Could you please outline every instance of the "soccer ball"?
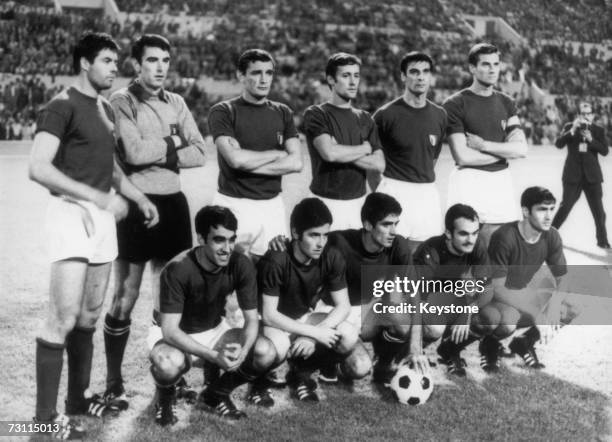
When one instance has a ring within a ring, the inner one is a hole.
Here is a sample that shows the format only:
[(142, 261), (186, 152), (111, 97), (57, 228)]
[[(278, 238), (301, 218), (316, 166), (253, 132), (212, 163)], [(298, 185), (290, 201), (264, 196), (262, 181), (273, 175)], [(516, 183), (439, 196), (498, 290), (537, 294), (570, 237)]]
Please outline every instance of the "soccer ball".
[(402, 404), (417, 405), (425, 403), (430, 396), (433, 390), (433, 382), (429, 377), (421, 374), (406, 365), (402, 365), (398, 369), (396, 373), (391, 380), (390, 387), (395, 398)]

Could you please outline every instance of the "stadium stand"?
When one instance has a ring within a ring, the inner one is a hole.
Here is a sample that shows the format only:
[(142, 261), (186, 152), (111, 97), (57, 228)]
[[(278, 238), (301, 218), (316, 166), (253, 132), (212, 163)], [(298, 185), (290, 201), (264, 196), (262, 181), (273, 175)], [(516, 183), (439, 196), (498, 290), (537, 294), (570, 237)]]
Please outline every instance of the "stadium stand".
[[(523, 47), (513, 46), (498, 38), (487, 38), (499, 46), (504, 55), (500, 88), (518, 80), (559, 96), (556, 101), (558, 118), (551, 122), (545, 109), (526, 94), (513, 92), (533, 141), (551, 140), (559, 123), (573, 111), (575, 96), (606, 96), (612, 88), (612, 59), (604, 60), (603, 54), (595, 49), (545, 43), (542, 38), (561, 40), (568, 35), (589, 40), (610, 38), (610, 10), (602, 1), (588, 0), (555, 2), (522, 0), (501, 6), (501, 0), (464, 0), (454, 1), (402, 0), (387, 5), (361, 0), (350, 2), (316, 0), (316, 7), (298, 0), (267, 1), (187, 0), (170, 4), (161, 0), (117, 0), (118, 9), (125, 12), (151, 12), (148, 19), (128, 15), (123, 23), (99, 19), (98, 15), (75, 10), (58, 14), (51, 3), (21, 0), (0, 3), (0, 73), (17, 75), (1, 81), (3, 98), (0, 126), (7, 128), (10, 118), (25, 127), (41, 105), (62, 88), (53, 82), (56, 76), (69, 75), (72, 43), (86, 29), (109, 32), (119, 41), (123, 49), (120, 55), (120, 75), (132, 77), (135, 71), (128, 55), (130, 41), (145, 32), (161, 33), (170, 39), (174, 48), (170, 89), (184, 95), (202, 130), (206, 132), (206, 113), (219, 96), (209, 96), (195, 80), (203, 77), (229, 81), (235, 79), (235, 60), (246, 47), (263, 47), (271, 51), (278, 62), (278, 76), (271, 98), (290, 104), (299, 117), (308, 105), (321, 100), (325, 91), (323, 73), (324, 60), (332, 51), (343, 50), (357, 54), (363, 59), (362, 83), (358, 106), (371, 111), (400, 92), (397, 62), (407, 50), (425, 49), (435, 58), (437, 66), (432, 98), (439, 102), (449, 94), (466, 85), (470, 78), (466, 65), (465, 50), (476, 41), (461, 18), (463, 13), (501, 16), (524, 35), (529, 43)], [(223, 17), (208, 32), (198, 35), (180, 32), (168, 17), (182, 15)], [(611, 124), (609, 101), (601, 100), (596, 107), (606, 128)], [(0, 137), (8, 137), (20, 131), (0, 129)], [(36, 79), (40, 75), (49, 76), (52, 81), (42, 82)], [(575, 35), (577, 25), (583, 32)]]

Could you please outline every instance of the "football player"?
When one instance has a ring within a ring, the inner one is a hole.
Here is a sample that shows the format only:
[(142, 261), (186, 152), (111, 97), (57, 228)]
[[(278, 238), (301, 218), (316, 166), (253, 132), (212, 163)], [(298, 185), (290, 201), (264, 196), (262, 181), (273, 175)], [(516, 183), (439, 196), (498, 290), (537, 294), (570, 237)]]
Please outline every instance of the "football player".
[(310, 106), (304, 113), (304, 129), (310, 154), (312, 167), (312, 178), (310, 189), (314, 196), (321, 198), (329, 208), (334, 218), (333, 230), (360, 228), (359, 211), (363, 204), (366, 193), (366, 171), (382, 173), (386, 167), (375, 123), (368, 112), (355, 108), (352, 103), (357, 95), (360, 79), (361, 60), (356, 56), (345, 53), (335, 53), (328, 58), (325, 75), (332, 94), (330, 101), (319, 105)]
[(510, 350), (522, 357), (528, 367), (536, 369), (544, 367), (539, 361), (534, 347), (538, 339), (547, 342), (560, 325), (561, 317), (562, 299), (560, 293), (555, 290), (542, 290), (532, 284), (532, 279), (545, 261), (555, 279), (556, 287), (561, 284), (562, 276), (568, 272), (561, 238), (557, 230), (551, 227), (556, 200), (550, 191), (541, 187), (530, 187), (523, 192), (520, 200), (524, 219), (500, 227), (492, 236), (488, 251), (492, 267), (492, 286), (494, 294), (493, 300), (482, 321), (488, 324), (498, 324), (493, 334), (485, 337), (481, 344), (486, 366), (493, 367), (498, 366), (497, 355), (498, 340), (508, 337), (516, 330), (517, 326), (530, 328), (522, 335), (513, 339), (509, 346)]
[[(448, 209), (445, 216), (445, 234), (430, 238), (419, 246), (413, 257), (414, 263), (418, 268), (418, 273), (428, 281), (453, 282), (467, 280), (477, 281), (480, 285), (469, 290), (462, 288), (451, 293), (437, 292), (422, 294), (421, 299), (435, 306), (466, 305), (478, 306), (480, 311), (485, 310), (492, 297), (492, 292), (488, 289), (490, 281), (490, 268), (486, 246), (479, 239), (479, 221), (477, 213), (472, 207), (461, 204), (455, 204)], [(492, 332), (492, 328), (481, 321), (480, 315), (450, 313), (441, 315), (433, 314), (422, 317), (424, 342), (433, 342), (442, 336), (442, 341), (437, 350), (442, 362), (447, 365), (449, 373), (458, 376), (466, 376), (465, 363), (460, 355), (461, 351), (471, 343)]]
[(192, 247), (192, 238), (188, 203), (181, 189), (179, 174), (181, 168), (196, 167), (204, 164), (204, 141), (190, 112), (181, 96), (164, 90), (164, 86), (170, 63), (170, 43), (160, 35), (144, 34), (132, 46), (132, 56), (137, 65), (139, 73), (137, 79), (128, 86), (115, 92), (110, 100), (117, 117), (118, 134), (120, 138), (119, 151), (125, 170), (132, 181), (156, 206), (160, 214), (160, 223), (153, 229), (145, 228), (135, 205), (131, 203), (126, 217), (117, 224), (119, 254), (114, 266), (115, 282), (113, 300), (105, 319), (104, 332), (107, 367), (107, 385), (104, 397), (124, 410), (128, 406), (121, 369), (124, 354), (130, 331), (130, 316), (138, 297), (146, 263), (150, 261), (153, 298), (157, 306), (159, 295), (159, 273), (167, 261), (182, 251)]
[(442, 232), (442, 215), (440, 207), (440, 199), (435, 180), (434, 165), (440, 153), (447, 123), (446, 110), (427, 99), (434, 68), (434, 63), (430, 56), (421, 52), (410, 52), (403, 57), (400, 63), (400, 72), (404, 88), (403, 95), (382, 106), (374, 115), (385, 157), (386, 167), (381, 181), (376, 190), (393, 196), (405, 208), (412, 208), (403, 214), (399, 222), (397, 232), (410, 240), (411, 246), (415, 248), (421, 242)]
[[(222, 375), (209, 380), (207, 387), (200, 395), (199, 406), (205, 410), (231, 420), (245, 418), (245, 413), (237, 409), (230, 397), (230, 393), (241, 384), (255, 380), (266, 373), (276, 357), (274, 347), (268, 339), (258, 335), (259, 325), (257, 309), (257, 297), (256, 274), (253, 264), (245, 255), (234, 251), (238, 223), (231, 210), (218, 206), (206, 206), (197, 213), (195, 220), (198, 246), (180, 254), (167, 264), (160, 275), (160, 322), (150, 328), (147, 340), (150, 350), (151, 372), (157, 386), (156, 422), (161, 425), (171, 425), (177, 422), (174, 406), (177, 384), (190, 367), (192, 361), (201, 360), (225, 371)], [(232, 328), (224, 317), (226, 297), (235, 291), (244, 316), (244, 327)]]
[(291, 109), (280, 103), (267, 99), (274, 76), (275, 62), (269, 53), (260, 49), (249, 49), (240, 56), (237, 67), (237, 77), (243, 88), (241, 96), (216, 104), (211, 108), (208, 121), (218, 153), (219, 171), (218, 190), (213, 199), (214, 204), (229, 207), (238, 218), (240, 227), (237, 243), (241, 250), (249, 253), (255, 260), (266, 252), (269, 241), (275, 236), (287, 232), (284, 202), (280, 194), (282, 175), (302, 171), (302, 152)]
[(73, 67), (77, 76), (75, 84), (52, 99), (40, 113), (30, 158), (29, 177), (47, 188), (51, 195), (44, 226), (51, 267), (50, 302), (46, 321), (36, 340), (36, 379), (37, 391), (35, 420), (57, 430), (53, 436), (64, 439), (82, 439), (85, 432), (78, 422), (57, 412), (56, 406), (65, 348), (68, 362), (68, 387), (66, 405), (66, 414), (103, 417), (114, 414), (119, 410), (89, 391), (93, 354), (93, 336), (103, 303), (112, 263), (117, 254), (115, 218), (124, 206), (120, 194), (134, 202), (142, 215), (141, 222), (149, 229), (158, 223), (158, 211), (147, 197), (128, 180), (115, 160), (114, 118), (111, 105), (98, 94), (111, 87), (117, 72), (118, 45), (109, 35), (101, 33), (87, 33), (78, 40), (73, 52)]
[[(292, 240), (284, 251), (269, 250), (258, 263), (258, 281), (263, 300), (262, 315), (265, 326), (263, 332), (273, 343), (276, 349), (277, 365), (288, 357), (290, 369), (287, 378), (298, 399), (302, 401), (320, 401), (316, 392), (317, 384), (312, 377), (313, 372), (317, 369), (337, 363), (346, 379), (357, 379), (365, 376), (370, 371), (370, 361), (365, 352), (355, 350), (359, 337), (358, 327), (346, 321), (350, 311), (350, 306), (345, 275), (345, 261), (339, 250), (326, 246), (332, 219), (330, 211), (319, 198), (306, 198), (296, 205), (291, 214), (290, 225)], [(317, 304), (324, 292), (328, 292), (334, 306), (326, 313), (316, 311)]]
[(494, 45), (480, 42), (472, 47), (468, 56), (469, 69), (473, 79), (471, 86), (456, 93), (448, 98), (443, 105), (448, 115), (448, 139), (456, 167), (449, 177), (448, 206), (457, 203), (468, 204), (476, 210), (483, 225), (480, 232), (480, 237), (487, 245), (493, 231), (501, 225), (518, 219), (519, 210), (515, 202), (513, 180), (510, 172), (508, 160), (523, 157), (527, 154), (527, 142), (521, 127), (515, 103), (510, 97), (493, 89), (499, 79), (500, 67), (500, 52)]

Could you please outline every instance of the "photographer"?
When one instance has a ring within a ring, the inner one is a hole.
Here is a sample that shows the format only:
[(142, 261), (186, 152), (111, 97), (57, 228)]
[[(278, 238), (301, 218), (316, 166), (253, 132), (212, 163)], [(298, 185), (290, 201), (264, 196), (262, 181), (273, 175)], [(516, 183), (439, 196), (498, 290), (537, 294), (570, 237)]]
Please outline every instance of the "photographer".
[(604, 210), (602, 200), (602, 186), (603, 178), (598, 159), (598, 154), (607, 155), (609, 150), (603, 127), (593, 124), (593, 112), (591, 104), (583, 101), (579, 103), (579, 113), (574, 121), (566, 124), (555, 144), (557, 148), (569, 147), (562, 177), (563, 187), (563, 195), (561, 204), (552, 224), (557, 230), (563, 224), (580, 195), (584, 191), (596, 225), (597, 246), (607, 250), (611, 250), (607, 235), (605, 221), (606, 216)]

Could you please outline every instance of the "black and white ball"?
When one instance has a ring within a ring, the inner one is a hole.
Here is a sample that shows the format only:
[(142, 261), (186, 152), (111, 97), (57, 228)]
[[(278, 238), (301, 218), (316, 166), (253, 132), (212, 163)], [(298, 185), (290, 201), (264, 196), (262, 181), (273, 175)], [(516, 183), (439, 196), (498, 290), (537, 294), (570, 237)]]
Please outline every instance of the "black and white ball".
[(391, 380), (390, 387), (396, 399), (402, 404), (415, 405), (419, 405), (425, 403), (429, 398), (433, 390), (433, 381), (427, 376), (423, 375), (406, 365), (402, 365), (398, 369), (396, 373)]

